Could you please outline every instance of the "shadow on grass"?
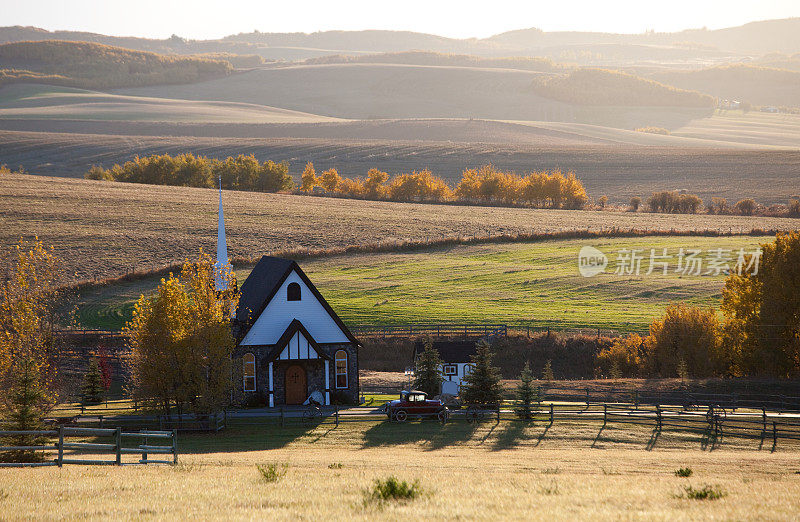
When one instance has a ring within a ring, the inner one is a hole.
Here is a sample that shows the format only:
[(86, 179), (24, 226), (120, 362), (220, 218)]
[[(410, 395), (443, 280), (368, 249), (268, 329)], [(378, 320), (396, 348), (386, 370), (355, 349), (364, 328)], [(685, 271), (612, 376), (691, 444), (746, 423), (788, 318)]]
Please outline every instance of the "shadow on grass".
[(364, 432), (364, 448), (398, 445), (416, 443), (426, 443), (429, 450), (436, 450), (467, 441), (473, 437), (476, 425), (458, 421), (452, 421), (442, 424), (437, 421), (427, 421), (399, 423), (387, 420), (372, 426)]
[(518, 420), (514, 420), (505, 423), (504, 429), (500, 430), (492, 447), (493, 452), (508, 449), (512, 449), (517, 446), (524, 440), (530, 440), (531, 437), (525, 436), (525, 429), (535, 426), (532, 421)]
[(241, 420), (229, 423), (228, 427), (216, 433), (182, 433), (178, 434), (179, 452), (183, 454), (196, 454), (257, 451), (282, 448), (300, 438), (308, 437), (315, 432), (319, 433), (309, 442), (315, 442), (329, 433), (334, 429), (334, 425), (304, 424), (300, 422), (288, 423), (284, 428), (273, 419), (255, 421), (248, 419), (245, 423)]

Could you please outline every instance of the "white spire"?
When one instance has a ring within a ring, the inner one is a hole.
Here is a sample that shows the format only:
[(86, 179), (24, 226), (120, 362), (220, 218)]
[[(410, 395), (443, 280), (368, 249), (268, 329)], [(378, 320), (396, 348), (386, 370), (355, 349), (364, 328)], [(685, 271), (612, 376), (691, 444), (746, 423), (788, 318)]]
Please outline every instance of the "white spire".
[(227, 245), (226, 241), (224, 217), (222, 199), (221, 176), (219, 177), (219, 199), (218, 222), (218, 229), (217, 250), (215, 268), (215, 288), (219, 291), (226, 289), (227, 284), (223, 275), (223, 270), (225, 270), (228, 264)]

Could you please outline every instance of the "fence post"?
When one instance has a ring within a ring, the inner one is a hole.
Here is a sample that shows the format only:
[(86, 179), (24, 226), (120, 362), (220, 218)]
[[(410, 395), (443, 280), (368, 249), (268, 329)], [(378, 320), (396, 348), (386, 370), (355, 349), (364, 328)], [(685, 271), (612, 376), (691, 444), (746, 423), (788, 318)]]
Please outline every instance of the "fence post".
[(116, 461), (116, 465), (122, 465), (121, 459), (122, 431), (122, 427), (117, 427), (115, 433), (115, 439)]
[(549, 410), (550, 419), (550, 423), (552, 426), (554, 419), (554, 408), (552, 403), (551, 402)]
[(339, 418), (338, 405), (335, 405), (335, 426), (338, 427), (339, 425)]
[(762, 408), (762, 437), (767, 435), (766, 434), (767, 424), (767, 419), (766, 412), (765, 408)]
[(603, 426), (605, 427), (607, 423), (607, 404), (604, 403), (603, 406), (604, 413), (603, 422)]
[(177, 464), (178, 462), (178, 454), (177, 437), (177, 433), (178, 435), (177, 429), (173, 429), (172, 432), (172, 444), (173, 460), (173, 464)]
[(64, 425), (60, 425), (58, 431), (58, 452), (57, 463), (58, 467), (63, 467), (63, 456), (64, 434)]
[(500, 421), (500, 404), (498, 404), (497, 409), (497, 413), (496, 411), (497, 417), (497, 423), (501, 422)]
[(145, 464), (147, 463), (148, 454), (146, 448), (148, 441), (146, 434), (143, 438), (143, 442), (142, 444), (143, 448), (142, 453), (142, 463)]
[(775, 421), (773, 421), (773, 446), (774, 448), (777, 444), (777, 422)]
[(585, 389), (586, 395), (586, 400), (585, 400), (587, 407), (588, 407), (590, 403), (589, 390), (588, 388)]
[(660, 405), (656, 403), (656, 414), (657, 428), (660, 432), (662, 425), (662, 421)]
[(638, 390), (635, 390), (634, 393), (634, 408), (638, 410), (639, 400), (639, 394)]

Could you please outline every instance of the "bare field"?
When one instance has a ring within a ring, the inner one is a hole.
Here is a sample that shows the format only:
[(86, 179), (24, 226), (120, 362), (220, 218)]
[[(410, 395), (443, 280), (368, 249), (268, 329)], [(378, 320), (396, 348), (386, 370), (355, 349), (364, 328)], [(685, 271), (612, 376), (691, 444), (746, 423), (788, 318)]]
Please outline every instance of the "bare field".
[[(776, 452), (770, 452), (771, 441), (725, 439), (721, 445), (710, 444), (702, 434), (664, 431), (656, 436), (649, 427), (610, 424), (602, 429), (599, 422), (546, 423), (488, 422), (475, 426), (463, 422), (437, 423), (348, 423), (336, 428), (330, 425), (304, 429), (247, 421), (213, 435), (179, 435), (181, 454), (178, 466), (69, 466), (54, 468), (4, 470), (0, 477), (0, 503), (4, 518), (13, 520), (74, 519), (246, 519), (297, 520), (303, 518), (343, 520), (634, 520), (794, 520), (800, 507), (800, 467), (794, 443), (780, 441)], [(364, 501), (375, 480), (391, 476), (410, 482), (419, 481), (423, 494), (414, 500), (378, 502)], [(273, 483), (263, 482), (255, 465), (287, 465), (285, 476)], [(725, 494), (717, 500), (694, 500), (685, 496), (688, 485), (699, 490), (708, 484)], [(675, 469), (689, 467), (693, 472), (690, 478), (675, 477)]]
[[(753, 229), (795, 230), (800, 222), (794, 219), (728, 216), (685, 215), (526, 209), (393, 203), (278, 194), (268, 194), (225, 191), (224, 198), (229, 249), (231, 257), (254, 257), (270, 252), (291, 249), (315, 250), (377, 243), (522, 233), (542, 233), (575, 230), (644, 229), (654, 231), (715, 230), (723, 232), (747, 232)], [(188, 256), (195, 257), (200, 247), (213, 252), (216, 239), (217, 192), (209, 189), (140, 185), (38, 176), (5, 175), (0, 178), (0, 243), (7, 246), (35, 235), (54, 247), (76, 279), (120, 275), (132, 269), (147, 269), (179, 262)]]
[[(291, 171), (297, 178), (306, 161), (313, 161), (318, 170), (335, 167), (346, 176), (364, 176), (369, 168), (379, 167), (393, 174), (427, 167), (454, 183), (465, 167), (492, 163), (499, 168), (521, 172), (558, 168), (575, 171), (593, 198), (606, 194), (612, 202), (625, 203), (633, 196), (647, 197), (652, 191), (685, 189), (709, 201), (711, 197), (724, 197), (733, 202), (749, 196), (764, 204), (783, 203), (800, 188), (800, 151), (707, 149), (658, 147), (631, 147), (590, 144), (580, 146), (557, 144), (568, 133), (554, 129), (537, 144), (516, 143), (509, 136), (520, 136), (510, 124), (440, 120), (435, 122), (368, 122), (360, 122), (344, 128), (359, 128), (383, 139), (365, 139), (357, 133), (334, 140), (317, 136), (334, 134), (337, 127), (324, 123), (313, 126), (284, 125), (280, 126), (198, 125), (192, 126), (145, 124), (135, 126), (136, 132), (192, 132), (205, 133), (229, 129), (255, 134), (269, 128), (288, 135), (299, 129), (307, 129), (309, 138), (277, 138), (267, 133), (265, 138), (129, 136), (43, 132), (0, 131), (0, 162), (15, 168), (20, 165), (33, 174), (81, 177), (91, 165), (109, 166), (127, 161), (135, 155), (190, 152), (211, 157), (223, 157), (239, 154), (253, 154), (261, 160), (289, 161)], [(103, 133), (129, 129), (128, 124), (98, 122), (94, 130)], [(68, 122), (53, 121), (48, 125), (55, 130), (71, 130)], [(453, 142), (434, 141), (441, 133), (453, 137)], [(419, 141), (404, 139), (418, 130)], [(501, 142), (508, 137), (505, 144), (477, 142), (481, 139)], [(10, 123), (0, 119), (0, 128)], [(27, 128), (24, 121), (14, 127)]]

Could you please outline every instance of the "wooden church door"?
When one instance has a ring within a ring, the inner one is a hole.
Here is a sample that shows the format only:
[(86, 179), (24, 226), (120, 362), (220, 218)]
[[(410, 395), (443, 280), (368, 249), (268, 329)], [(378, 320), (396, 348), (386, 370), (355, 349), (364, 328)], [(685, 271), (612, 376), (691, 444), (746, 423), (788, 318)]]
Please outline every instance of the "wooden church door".
[(286, 404), (302, 404), (307, 397), (307, 379), (305, 370), (300, 365), (293, 365), (286, 368), (285, 379), (285, 384)]

